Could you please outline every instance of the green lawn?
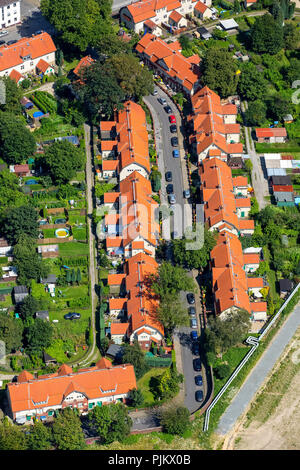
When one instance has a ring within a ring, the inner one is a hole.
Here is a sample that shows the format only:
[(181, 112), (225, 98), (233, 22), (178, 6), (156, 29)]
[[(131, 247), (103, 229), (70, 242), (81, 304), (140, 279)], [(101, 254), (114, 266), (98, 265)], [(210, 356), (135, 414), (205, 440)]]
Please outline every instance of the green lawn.
[(154, 397), (150, 390), (150, 381), (152, 377), (154, 377), (158, 376), (162, 374), (164, 370), (163, 368), (151, 368), (151, 370), (146, 373), (142, 378), (138, 380), (137, 384), (137, 388), (141, 390), (143, 394), (145, 400), (144, 405), (148, 406), (154, 403)]
[(89, 246), (87, 243), (67, 242), (68, 243), (63, 243), (59, 244), (59, 255), (65, 257), (79, 256), (84, 255), (88, 255), (89, 253)]
[(77, 227), (73, 226), (72, 230), (74, 239), (82, 241), (87, 240), (87, 229), (86, 224), (85, 226), (79, 227)]

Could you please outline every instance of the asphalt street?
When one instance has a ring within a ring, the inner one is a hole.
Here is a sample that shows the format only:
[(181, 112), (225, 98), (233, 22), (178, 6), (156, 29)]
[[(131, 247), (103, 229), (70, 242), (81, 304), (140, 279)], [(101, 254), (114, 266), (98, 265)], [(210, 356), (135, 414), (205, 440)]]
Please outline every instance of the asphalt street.
[(255, 395), (280, 357), (284, 350), (291, 340), (300, 325), (300, 302), (298, 304), (279, 331), (248, 377), (235, 397), (220, 419), (217, 431), (220, 434), (225, 435), (232, 429), (237, 420), (245, 411), (247, 407), (253, 399)]
[[(171, 133), (170, 128), (171, 124), (169, 118), (171, 114), (178, 115), (176, 107), (170, 98), (159, 87), (155, 87), (158, 93), (155, 97), (154, 95), (147, 96), (145, 102), (150, 104), (152, 109), (155, 113), (154, 118), (154, 123), (156, 138), (156, 146), (158, 158), (158, 165), (162, 175), (161, 202), (168, 203), (168, 197), (166, 191), (166, 185), (168, 184), (165, 180), (165, 174), (168, 170), (172, 172), (172, 182), (176, 199), (176, 204), (170, 206), (174, 214), (173, 220), (174, 224), (171, 230), (178, 233), (177, 238), (182, 238), (184, 231), (184, 226), (191, 225), (192, 206), (188, 200), (184, 198), (183, 192), (184, 188), (182, 175), (181, 158), (174, 158), (172, 153), (174, 149), (178, 149), (181, 155), (184, 151), (183, 148), (171, 146), (171, 138), (179, 135), (181, 124), (177, 118), (177, 134)], [(166, 105), (159, 104), (158, 98), (165, 98), (167, 103)], [(164, 110), (167, 105), (171, 107), (173, 113), (169, 114)]]

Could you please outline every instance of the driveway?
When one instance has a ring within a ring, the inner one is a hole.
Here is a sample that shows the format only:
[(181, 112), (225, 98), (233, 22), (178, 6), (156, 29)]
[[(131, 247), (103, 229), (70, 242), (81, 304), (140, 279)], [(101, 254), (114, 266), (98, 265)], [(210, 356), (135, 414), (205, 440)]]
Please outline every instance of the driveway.
[[(265, 197), (269, 196), (269, 189), (267, 179), (264, 173), (262, 165), (262, 161), (263, 157), (259, 156), (256, 152), (254, 143), (251, 135), (252, 129), (251, 127), (245, 127), (245, 136), (247, 152), (249, 154), (253, 167), (251, 177), (255, 195), (260, 209), (263, 209), (268, 203)], [(248, 106), (246, 102), (242, 102), (241, 105), (242, 110), (244, 113)]]

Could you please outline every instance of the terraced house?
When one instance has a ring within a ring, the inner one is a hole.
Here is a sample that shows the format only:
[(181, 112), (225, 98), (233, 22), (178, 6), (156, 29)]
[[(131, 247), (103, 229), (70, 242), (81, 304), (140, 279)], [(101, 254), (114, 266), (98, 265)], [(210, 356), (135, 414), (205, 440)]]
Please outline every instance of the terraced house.
[(201, 59), (197, 54), (187, 58), (181, 54), (181, 46), (178, 40), (169, 44), (152, 34), (146, 33), (136, 46), (136, 51), (147, 66), (151, 68), (162, 77), (165, 83), (169, 84), (174, 91), (181, 91), (191, 97), (200, 87), (200, 73), (199, 66)]
[(70, 407), (76, 409), (81, 413), (86, 413), (94, 407), (117, 402), (126, 402), (130, 390), (136, 387), (136, 380), (133, 366), (129, 363), (118, 366), (112, 366), (111, 362), (103, 357), (95, 366), (74, 372), (70, 366), (63, 364), (56, 373), (37, 377), (24, 370), (18, 377), (16, 382), (12, 382), (7, 385), (7, 395), (11, 418), (20, 424), (32, 423), (33, 417), (44, 422), (54, 417), (55, 411)]
[(258, 269), (262, 253), (261, 249), (258, 253), (243, 253), (242, 246), (238, 236), (245, 236), (254, 232), (254, 221), (247, 218), (248, 212), (240, 209), (250, 207), (250, 198), (242, 196), (246, 185), (243, 177), (232, 178), (231, 171), (227, 164), (217, 157), (202, 159), (199, 172), (201, 181), (201, 193), (204, 206), (204, 217), (209, 230), (215, 230), (219, 232), (217, 243), (210, 255), (210, 264), (212, 272), (212, 281), (216, 314), (223, 318), (231, 311), (245, 310), (249, 313), (251, 320), (266, 320), (267, 310), (267, 302), (261, 302), (261, 295), (260, 291), (264, 286), (263, 278), (247, 277), (248, 273), (252, 275)]
[(187, 118), (190, 126), (190, 141), (192, 152), (198, 156), (199, 162), (208, 156), (213, 157), (217, 157), (225, 161), (231, 157), (238, 157), (242, 155), (243, 151), (243, 145), (240, 141), (240, 125), (236, 123), (237, 113), (237, 108), (235, 104), (226, 102), (222, 103), (220, 97), (206, 86), (196, 92), (192, 99), (193, 113)]
[[(125, 7), (120, 10), (120, 20), (128, 28), (134, 30), (134, 32), (139, 33), (143, 31), (150, 32), (148, 31), (155, 32), (159, 37), (162, 33), (161, 25), (170, 25), (181, 28), (183, 24), (186, 27), (186, 21), (184, 17), (187, 15), (192, 16), (194, 15), (195, 7), (198, 3), (197, 0), (141, 0)], [(210, 7), (212, 3), (211, 0), (204, 0), (203, 3), (209, 7)]]

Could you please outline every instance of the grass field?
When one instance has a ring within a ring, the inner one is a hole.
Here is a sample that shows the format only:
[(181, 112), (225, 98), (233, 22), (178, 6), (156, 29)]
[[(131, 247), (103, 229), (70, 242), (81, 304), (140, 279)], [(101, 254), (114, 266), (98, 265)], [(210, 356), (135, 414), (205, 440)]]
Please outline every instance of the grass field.
[(151, 368), (151, 370), (146, 373), (137, 383), (137, 388), (141, 390), (143, 394), (145, 402), (144, 405), (148, 406), (154, 403), (154, 397), (151, 391), (150, 390), (150, 381), (152, 377), (154, 377), (158, 376), (162, 374), (164, 369), (162, 368)]
[(68, 243), (61, 243), (59, 246), (59, 255), (64, 257), (68, 257), (84, 255), (88, 255), (89, 253), (89, 245), (85, 243), (70, 242)]

